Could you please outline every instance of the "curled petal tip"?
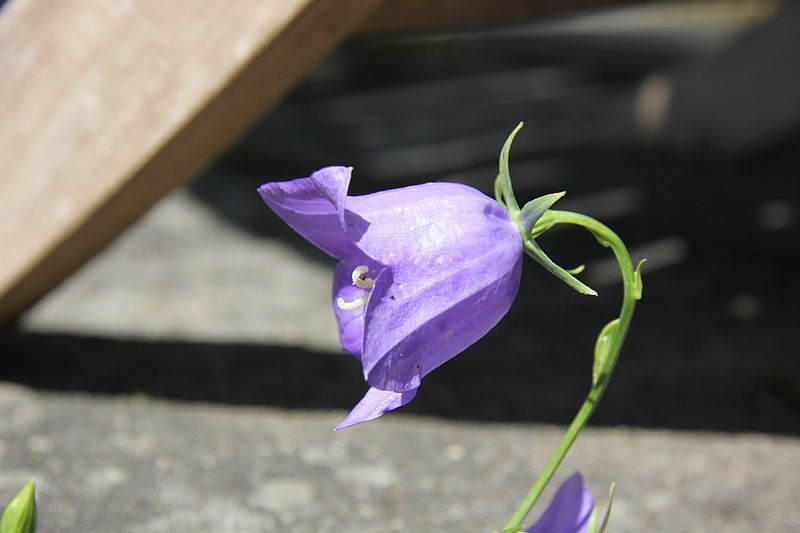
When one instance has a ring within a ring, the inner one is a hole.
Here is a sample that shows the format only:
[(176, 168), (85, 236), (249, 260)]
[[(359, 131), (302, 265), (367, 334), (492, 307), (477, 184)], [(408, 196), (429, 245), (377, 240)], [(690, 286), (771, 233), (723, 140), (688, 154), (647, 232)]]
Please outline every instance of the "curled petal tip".
[(353, 409), (348, 415), (335, 429), (336, 431), (378, 418), (388, 411), (393, 410), (412, 401), (416, 395), (417, 389), (413, 389), (405, 392), (397, 392), (380, 390), (373, 387), (368, 390), (364, 397)]

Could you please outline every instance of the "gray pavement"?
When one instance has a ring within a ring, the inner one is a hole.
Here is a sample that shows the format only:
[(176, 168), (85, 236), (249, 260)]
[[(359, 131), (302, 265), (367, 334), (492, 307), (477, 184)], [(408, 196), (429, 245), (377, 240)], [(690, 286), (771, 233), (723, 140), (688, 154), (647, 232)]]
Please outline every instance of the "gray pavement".
[[(432, 418), (397, 415), (352, 430), (337, 432), (330, 430), (345, 413), (294, 411), (165, 402), (137, 396), (107, 397), (93, 395), (36, 393), (18, 386), (1, 385), (0, 415), (5, 422), (0, 429), (0, 498), (7, 500), (29, 475), (36, 476), (40, 489), (41, 531), (142, 532), (208, 531), (245, 533), (267, 531), (322, 532), (357, 531), (490, 531), (504, 522), (561, 435), (561, 429), (550, 426), (458, 423)], [(599, 502), (604, 505), (608, 483), (618, 483), (611, 531), (626, 532), (788, 532), (800, 529), (800, 516), (792, 470), (800, 461), (800, 444), (794, 439), (764, 436), (653, 431), (620, 428), (587, 430), (557, 477), (561, 479), (577, 468), (586, 476)]]

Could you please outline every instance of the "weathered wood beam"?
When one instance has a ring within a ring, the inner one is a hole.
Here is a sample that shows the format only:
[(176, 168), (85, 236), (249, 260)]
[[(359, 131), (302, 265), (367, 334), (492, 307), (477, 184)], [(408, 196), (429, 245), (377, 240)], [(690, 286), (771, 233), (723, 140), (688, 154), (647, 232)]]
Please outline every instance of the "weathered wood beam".
[(185, 182), (218, 155), (343, 37), (350, 33), (379, 2), (374, 0), (227, 0), (110, 2), (105, 0), (14, 0), (0, 11), (0, 323), (14, 317), (93, 256), (165, 194)]

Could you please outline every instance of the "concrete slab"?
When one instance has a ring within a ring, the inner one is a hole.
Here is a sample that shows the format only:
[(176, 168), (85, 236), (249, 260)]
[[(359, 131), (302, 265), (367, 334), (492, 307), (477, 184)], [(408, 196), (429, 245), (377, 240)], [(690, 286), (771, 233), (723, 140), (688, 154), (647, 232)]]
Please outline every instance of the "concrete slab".
[[(0, 501), (7, 501), (31, 474), (38, 479), (42, 531), (119, 531), (142, 532), (206, 531), (240, 533), (273, 532), (491, 531), (504, 523), (561, 436), (561, 430), (552, 426), (458, 423), (427, 417), (395, 416), (336, 434), (331, 429), (345, 413), (294, 411), (157, 401), (141, 396), (106, 397), (81, 394), (42, 394), (4, 383), (0, 387)], [(786, 473), (800, 463), (800, 441), (768, 436), (594, 428), (587, 431), (558, 475), (559, 480), (578, 468), (586, 476), (598, 501), (604, 505), (608, 483), (618, 483), (611, 532), (785, 532), (800, 529), (800, 509), (796, 504), (796, 479)]]

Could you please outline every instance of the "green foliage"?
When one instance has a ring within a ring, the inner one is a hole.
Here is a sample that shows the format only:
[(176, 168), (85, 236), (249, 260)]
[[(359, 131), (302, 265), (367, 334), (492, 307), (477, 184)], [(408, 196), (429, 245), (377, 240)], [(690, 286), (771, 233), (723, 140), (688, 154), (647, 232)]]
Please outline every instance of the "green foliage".
[(524, 123), (520, 122), (507, 139), (501, 151), (499, 162), (499, 173), (495, 181), (495, 194), (497, 201), (503, 205), (509, 212), (515, 220), (520, 210), (520, 209), (514, 194), (510, 174), (508, 161), (511, 145), (516, 135), (522, 128)]
[(592, 375), (592, 385), (596, 386), (602, 377), (608, 375), (611, 350), (613, 346), (613, 340), (618, 328), (619, 323), (619, 319), (614, 319), (607, 324), (601, 331), (596, 341), (594, 353), (594, 359)]
[(561, 192), (548, 194), (534, 199), (525, 204), (520, 213), (517, 222), (524, 239), (530, 238), (534, 238), (531, 233), (535, 225), (541, 218), (547, 210), (548, 210), (560, 199), (567, 193), (563, 191)]
[[(577, 213), (550, 209), (563, 196), (563, 192), (546, 195), (529, 202), (520, 210), (514, 195), (510, 176), (508, 158), (513, 139), (522, 127), (522, 122), (509, 136), (501, 151), (499, 165), (499, 173), (495, 182), (495, 194), (498, 202), (505, 207), (520, 230), (525, 252), (551, 273), (580, 293), (594, 296), (598, 293), (574, 277), (583, 271), (583, 266), (570, 270), (562, 268), (547, 256), (536, 241), (542, 234), (558, 224), (569, 224), (579, 226), (590, 232), (601, 246), (611, 249), (619, 265), (623, 283), (623, 299), (619, 317), (606, 324), (600, 333), (595, 344), (592, 372), (592, 387), (558, 447), (514, 514), (500, 533), (515, 533), (539, 498), (574, 442), (594, 412), (608, 385), (609, 379), (615, 367), (630, 324), (637, 301), (642, 298), (642, 278), (640, 270), (644, 260), (634, 267), (626, 247), (620, 238), (609, 228), (593, 218)], [(609, 506), (601, 525), (597, 528), (597, 512), (592, 513), (589, 532), (603, 533), (608, 525), (614, 486), (611, 486)]]
[(35, 533), (36, 529), (37, 516), (34, 479), (30, 479), (26, 484), (8, 505), (0, 519), (0, 533)]
[(615, 484), (612, 483), (609, 490), (609, 501), (603, 521), (597, 533), (603, 533), (605, 532), (609, 522), (612, 508), (615, 488)]
[(564, 269), (551, 260), (538, 245), (535, 238), (553, 225), (546, 217), (548, 210), (566, 193), (562, 192), (553, 193), (542, 196), (530, 201), (521, 210), (514, 194), (509, 167), (509, 159), (510, 149), (514, 139), (523, 126), (521, 121), (518, 126), (511, 132), (502, 149), (499, 160), (499, 172), (495, 182), (495, 196), (498, 202), (505, 207), (519, 228), (523, 240), (525, 253), (535, 260), (551, 273), (580, 293), (596, 296), (596, 292), (576, 278), (573, 274), (578, 272)]

